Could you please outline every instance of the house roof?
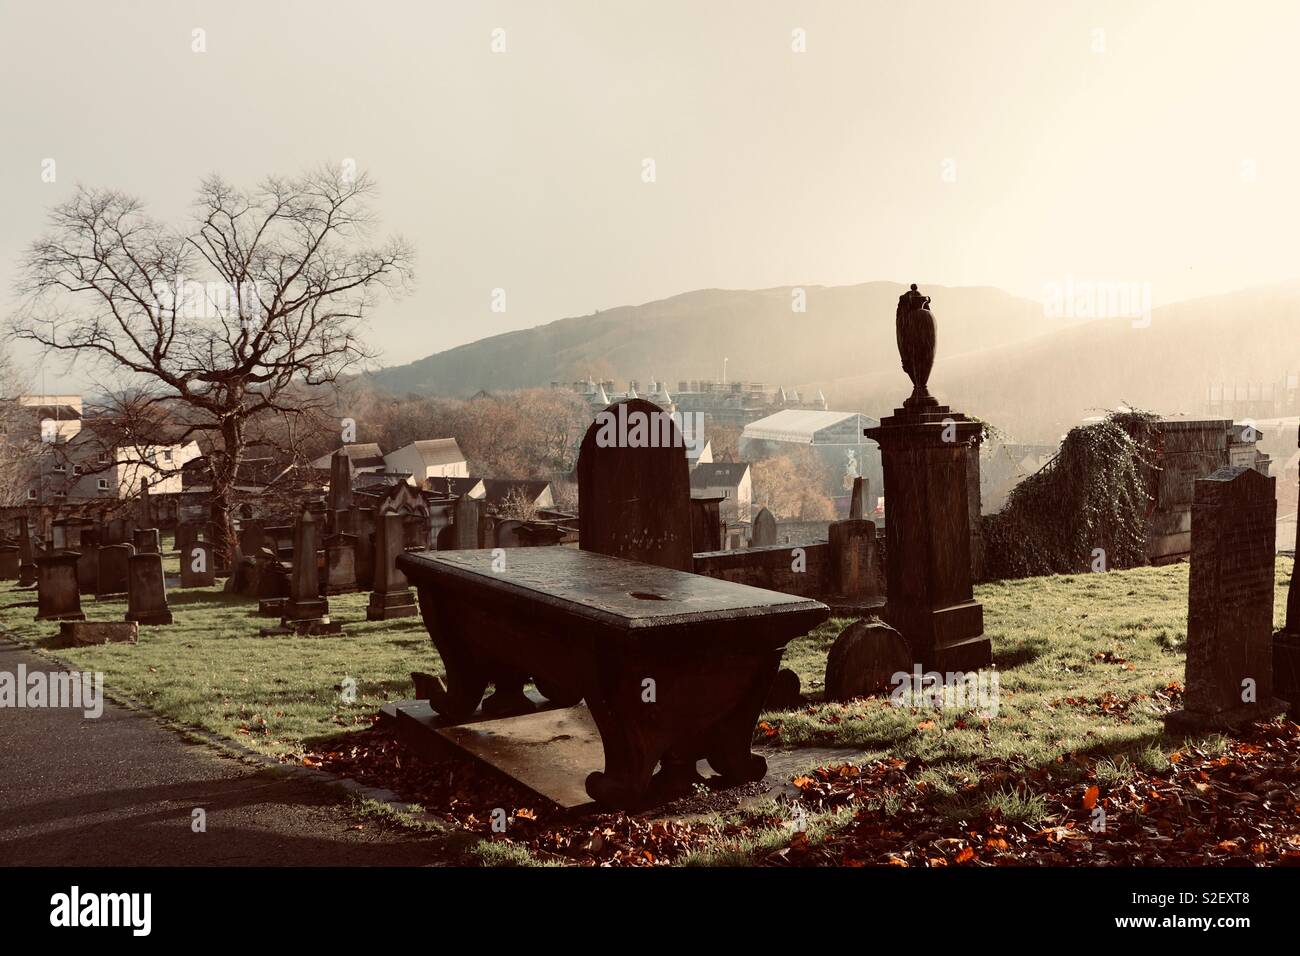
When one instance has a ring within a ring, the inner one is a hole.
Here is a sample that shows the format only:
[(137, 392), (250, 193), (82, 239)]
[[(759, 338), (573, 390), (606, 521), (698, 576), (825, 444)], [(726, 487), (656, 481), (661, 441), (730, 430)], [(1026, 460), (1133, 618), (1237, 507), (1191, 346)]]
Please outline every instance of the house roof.
[(489, 479), (482, 479), (487, 502), (494, 505), (502, 504), (510, 493), (516, 489), (528, 500), (534, 502), (544, 495), (551, 482), (540, 480)]
[(691, 489), (699, 489), (711, 487), (737, 487), (744, 478), (750, 467), (749, 462), (708, 462), (698, 464), (691, 473)]
[[(362, 443), (345, 444), (341, 447), (350, 460), (353, 467), (384, 467), (384, 455), (377, 442)], [(311, 463), (313, 468), (330, 469), (334, 451), (318, 458)]]
[(748, 439), (811, 443), (816, 432), (842, 423), (848, 419), (861, 419), (868, 425), (875, 421), (859, 413), (808, 409), (785, 409), (750, 423), (743, 428), (742, 437)]
[(413, 448), (427, 467), (457, 463), (465, 461), (465, 457), (458, 445), (456, 438), (440, 438), (414, 441), (391, 454), (395, 454)]

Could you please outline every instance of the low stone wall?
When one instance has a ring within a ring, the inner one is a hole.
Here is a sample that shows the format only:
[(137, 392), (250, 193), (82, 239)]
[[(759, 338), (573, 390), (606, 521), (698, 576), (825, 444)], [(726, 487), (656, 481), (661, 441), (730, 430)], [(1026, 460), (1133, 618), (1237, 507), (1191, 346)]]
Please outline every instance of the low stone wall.
[[(824, 542), (802, 545), (779, 544), (726, 551), (703, 552), (694, 554), (695, 573), (720, 579), (790, 594), (812, 597), (828, 594), (833, 587), (833, 565), (829, 543)], [(803, 571), (797, 571), (799, 558), (798, 551), (802, 551)]]

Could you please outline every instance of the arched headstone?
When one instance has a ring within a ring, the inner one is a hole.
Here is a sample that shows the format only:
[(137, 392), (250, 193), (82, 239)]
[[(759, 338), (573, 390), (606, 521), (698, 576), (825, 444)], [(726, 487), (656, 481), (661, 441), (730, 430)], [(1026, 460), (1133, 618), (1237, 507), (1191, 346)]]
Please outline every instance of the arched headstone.
[(614, 403), (598, 414), (583, 438), (577, 466), (579, 490), (580, 548), (684, 571), (693, 571), (692, 531), (689, 470), (681, 432), (669, 414), (655, 404), (642, 399), (628, 399)]

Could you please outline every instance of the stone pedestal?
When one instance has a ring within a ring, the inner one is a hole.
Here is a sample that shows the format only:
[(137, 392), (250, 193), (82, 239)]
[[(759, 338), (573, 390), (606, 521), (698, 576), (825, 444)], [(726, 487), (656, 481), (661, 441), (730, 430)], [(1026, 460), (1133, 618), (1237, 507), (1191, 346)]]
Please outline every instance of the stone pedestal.
[(414, 592), (409, 588), (406, 577), (396, 565), (397, 556), (402, 553), (403, 530), (401, 516), (388, 513), (381, 515), (375, 533), (374, 576), (374, 587), (366, 612), (367, 620), (384, 620), (413, 616), (418, 612)]
[(81, 609), (76, 570), (79, 553), (70, 551), (54, 551), (35, 558), (38, 580), (38, 610), (35, 620), (63, 620), (80, 621), (86, 618)]
[(904, 636), (922, 668), (942, 672), (975, 671), (992, 665), (991, 643), (983, 633), (983, 606), (973, 598), (968, 480), (969, 451), (982, 440), (982, 426), (944, 405), (919, 403), (900, 409), (863, 434), (879, 444), (882, 454), (886, 516), (887, 594), (885, 620)]
[(124, 620), (136, 622), (141, 625), (170, 625), (174, 620), (167, 603), (161, 555), (155, 552), (131, 555), (128, 561), (128, 610)]

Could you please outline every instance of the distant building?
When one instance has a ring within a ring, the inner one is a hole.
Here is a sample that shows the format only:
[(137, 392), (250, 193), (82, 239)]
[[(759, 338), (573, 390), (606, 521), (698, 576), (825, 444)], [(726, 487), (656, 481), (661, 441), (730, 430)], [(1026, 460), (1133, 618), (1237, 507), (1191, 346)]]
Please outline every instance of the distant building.
[(864, 430), (878, 425), (878, 421), (861, 413), (833, 411), (821, 409), (784, 409), (773, 414), (745, 425), (738, 444), (739, 455), (751, 460), (778, 455), (794, 446), (811, 447), (839, 477), (837, 486), (818, 490), (832, 496), (844, 494), (843, 488), (851, 487), (851, 478), (859, 476), (866, 478), (874, 489), (883, 488), (883, 472), (877, 444), (863, 437)]
[[(586, 399), (593, 416), (611, 403), (627, 398), (642, 398), (655, 403), (666, 411), (687, 414), (701, 414), (717, 423), (742, 425), (783, 408), (803, 408), (822, 411), (828, 406), (824, 396), (819, 389), (815, 397), (805, 401), (800, 399), (798, 389), (770, 388), (765, 383), (723, 382), (703, 380), (680, 380), (675, 393), (670, 393), (666, 382), (651, 379), (644, 389), (638, 380), (629, 380), (627, 390), (617, 391), (615, 382), (609, 379), (599, 382), (588, 379), (570, 384), (569, 388)], [(565, 387), (561, 382), (552, 381), (552, 388)]]
[(443, 438), (416, 441), (382, 457), (388, 471), (410, 473), (416, 485), (423, 485), (426, 479), (437, 477), (467, 477), (469, 473), (466, 459), (455, 438)]
[(552, 509), (555, 504), (551, 483), (544, 480), (518, 479), (499, 479), (475, 477), (436, 477), (428, 480), (424, 485), (425, 489), (435, 494), (456, 498), (469, 497), (482, 500), (493, 509), (498, 509), (512, 501), (518, 502), (526, 506), (541, 509)]
[(699, 464), (691, 473), (691, 497), (696, 498), (724, 498), (719, 507), (721, 520), (729, 524), (740, 522), (748, 523), (751, 519), (752, 493), (752, 482), (751, 469), (748, 462), (709, 462)]
[[(349, 459), (353, 475), (364, 472), (381, 472), (387, 470), (384, 455), (378, 443), (371, 442), (367, 443), (354, 443), (341, 446)], [(327, 471), (331, 470), (331, 462), (334, 452), (330, 452), (311, 462), (311, 467)]]

